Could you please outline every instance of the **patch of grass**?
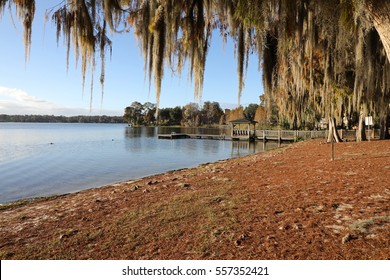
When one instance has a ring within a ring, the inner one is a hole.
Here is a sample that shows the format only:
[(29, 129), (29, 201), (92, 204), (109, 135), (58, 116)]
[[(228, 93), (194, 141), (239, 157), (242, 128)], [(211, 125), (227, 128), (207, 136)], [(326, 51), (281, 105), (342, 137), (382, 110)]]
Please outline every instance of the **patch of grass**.
[(227, 199), (225, 196), (221, 195), (222, 196), (217, 196), (212, 198), (211, 201), (213, 203), (220, 203)]
[(365, 154), (363, 153), (349, 152), (345, 152), (341, 155), (350, 156), (361, 156)]
[[(99, 258), (110, 258), (112, 253), (116, 250), (125, 258), (151, 258), (158, 257), (158, 252), (152, 248), (150, 244), (157, 244), (164, 242), (171, 244), (166, 250), (175, 252), (176, 243), (182, 243), (177, 246), (187, 252), (193, 252), (197, 258), (218, 254), (214, 249), (216, 243), (224, 242), (238, 230), (240, 218), (237, 210), (241, 209), (241, 203), (249, 198), (246, 188), (237, 189), (232, 181), (212, 185), (212, 186), (189, 191), (179, 190), (163, 200), (153, 200), (124, 208), (121, 212), (106, 219), (89, 224), (69, 224), (67, 228), (57, 228), (42, 242), (32, 243), (25, 246), (22, 252), (0, 251), (0, 257), (7, 259), (11, 258), (28, 259), (52, 259)], [(28, 215), (18, 217), (22, 220), (29, 219)]]
[(350, 226), (352, 230), (365, 234), (370, 233), (370, 227), (381, 221), (388, 223), (390, 223), (390, 216), (380, 216), (376, 217), (373, 217), (369, 219), (361, 220), (357, 221)]
[(86, 234), (85, 235), (86, 238), (89, 243), (96, 241), (99, 237), (103, 236), (104, 232), (104, 230), (102, 229), (97, 229), (96, 231), (90, 232), (89, 232)]
[(28, 200), (20, 200), (18, 201), (12, 202), (4, 204), (0, 204), (0, 211), (8, 210), (11, 209), (19, 207), (26, 205), (32, 201)]
[(12, 258), (15, 254), (13, 252), (9, 252), (3, 251), (1, 249), (0, 254), (0, 259), (4, 260), (7, 259), (12, 259)]
[[(160, 201), (149, 205), (145, 205), (126, 213), (115, 219), (111, 224), (107, 224), (105, 228), (110, 227), (108, 236), (112, 236), (111, 242), (117, 243), (130, 249), (137, 254), (142, 252), (149, 244), (158, 240), (178, 240), (179, 243), (183, 236), (191, 236), (192, 243), (197, 245), (187, 249), (201, 255), (209, 253), (212, 243), (211, 237), (216, 228), (223, 228), (224, 232), (231, 231), (235, 224), (239, 220), (234, 213), (239, 204), (237, 198), (227, 195), (234, 186), (231, 184), (224, 184), (223, 186), (207, 189), (188, 192), (181, 192), (177, 195), (173, 196), (168, 200)], [(182, 231), (184, 227), (187, 231)]]
[(284, 165), (288, 163), (286, 162), (280, 161), (282, 162), (273, 162), (274, 165)]
[(21, 207), (34, 202), (38, 202), (47, 201), (59, 198), (60, 197), (66, 196), (68, 194), (65, 194), (61, 195), (57, 195), (45, 197), (40, 197), (29, 199), (24, 199), (11, 202), (2, 204), (0, 204), (0, 211), (2, 211), (16, 208)]

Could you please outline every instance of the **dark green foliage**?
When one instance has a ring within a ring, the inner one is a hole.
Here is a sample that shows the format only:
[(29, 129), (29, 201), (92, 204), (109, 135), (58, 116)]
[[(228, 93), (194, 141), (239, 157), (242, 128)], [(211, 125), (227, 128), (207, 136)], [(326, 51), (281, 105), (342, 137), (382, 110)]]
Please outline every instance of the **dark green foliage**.
[(260, 105), (257, 104), (249, 104), (244, 110), (244, 114), (247, 119), (250, 120), (254, 120), (258, 106)]

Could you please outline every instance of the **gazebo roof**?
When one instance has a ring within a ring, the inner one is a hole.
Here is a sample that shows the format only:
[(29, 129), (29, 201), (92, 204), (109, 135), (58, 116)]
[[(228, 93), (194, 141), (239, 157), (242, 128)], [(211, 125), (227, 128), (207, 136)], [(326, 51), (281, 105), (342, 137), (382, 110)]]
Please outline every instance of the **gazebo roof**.
[(241, 118), (243, 119), (239, 119), (231, 121), (230, 122), (230, 123), (235, 124), (253, 124), (257, 123), (256, 121), (252, 121), (245, 118)]

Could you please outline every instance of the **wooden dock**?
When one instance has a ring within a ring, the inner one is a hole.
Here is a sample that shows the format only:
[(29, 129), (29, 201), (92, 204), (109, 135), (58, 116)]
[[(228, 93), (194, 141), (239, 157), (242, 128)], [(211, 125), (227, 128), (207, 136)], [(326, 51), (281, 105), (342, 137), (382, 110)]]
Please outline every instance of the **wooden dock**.
[(181, 133), (172, 133), (170, 134), (158, 134), (158, 139), (184, 139), (189, 138), (187, 134)]
[(297, 141), (298, 138), (297, 131), (293, 131), (273, 130), (263, 130), (261, 131), (257, 131), (256, 135), (256, 139), (259, 140), (266, 142), (266, 141), (291, 142)]
[[(265, 142), (269, 141), (284, 142), (294, 142), (298, 141), (322, 138), (326, 138), (328, 132), (327, 130), (313, 131), (285, 130), (259, 130), (246, 132), (245, 130), (233, 130), (232, 134), (222, 134), (218, 135), (214, 134), (198, 134), (180, 133), (162, 134), (158, 134), (158, 139), (203, 139), (220, 140), (243, 141), (261, 141)], [(356, 141), (356, 130), (338, 130), (340, 137), (345, 141)], [(366, 130), (366, 134), (370, 135), (370, 139), (379, 139), (380, 135), (380, 130)]]
[(197, 134), (177, 133), (172, 133), (170, 134), (158, 134), (158, 139), (200, 139), (219, 140), (231, 140), (231, 138), (226, 136), (227, 135), (223, 135), (203, 134)]
[(290, 142), (294, 142), (302, 140), (316, 139), (321, 138), (325, 138), (327, 134), (327, 131), (321, 130), (323, 131), (308, 131), (288, 130), (256, 130), (256, 140), (260, 140), (265, 142), (267, 141)]
[(256, 130), (256, 132), (250, 131), (250, 133), (245, 133), (241, 131), (233, 131), (233, 135), (228, 135), (222, 134), (218, 135), (214, 134), (195, 134), (183, 133), (159, 134), (157, 135), (158, 139), (200, 139), (221, 140), (244, 141), (242, 140), (251, 141), (261, 141), (265, 142), (269, 141), (284, 142), (295, 142), (301, 140), (306, 140), (318, 138), (323, 138), (327, 135), (327, 131), (308, 131), (286, 130)]

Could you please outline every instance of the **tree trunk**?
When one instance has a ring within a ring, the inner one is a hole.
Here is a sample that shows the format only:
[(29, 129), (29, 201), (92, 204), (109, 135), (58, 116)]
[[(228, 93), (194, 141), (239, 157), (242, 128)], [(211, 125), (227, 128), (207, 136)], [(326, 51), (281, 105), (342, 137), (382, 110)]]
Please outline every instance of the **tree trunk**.
[(329, 120), (329, 130), (327, 142), (330, 143), (334, 142), (333, 141), (338, 143), (341, 142), (342, 142), (342, 140), (339, 135), (337, 131), (335, 119), (331, 117)]
[(367, 0), (365, 5), (369, 18), (372, 22), (380, 37), (382, 43), (386, 52), (387, 58), (390, 63), (390, 1), (386, 0)]
[(387, 114), (385, 114), (381, 117), (380, 122), (380, 139), (388, 139), (390, 138), (388, 126), (389, 126), (388, 119), (388, 118)]
[(361, 113), (359, 119), (359, 125), (356, 131), (356, 141), (359, 142), (367, 140), (365, 130), (365, 114)]

